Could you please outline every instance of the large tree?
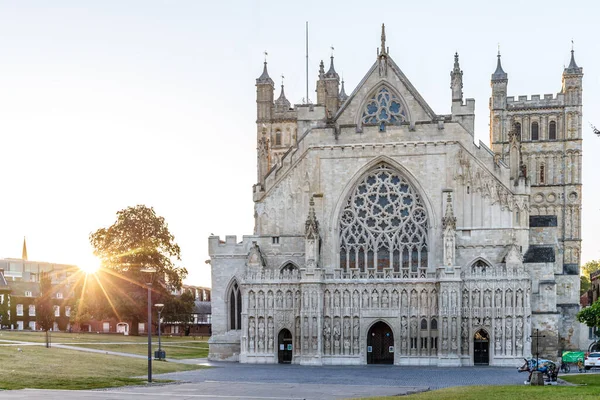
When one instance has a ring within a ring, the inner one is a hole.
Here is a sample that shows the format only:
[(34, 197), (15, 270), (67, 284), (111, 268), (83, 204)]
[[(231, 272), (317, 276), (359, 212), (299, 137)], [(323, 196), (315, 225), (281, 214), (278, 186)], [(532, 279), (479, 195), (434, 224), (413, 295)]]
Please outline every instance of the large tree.
[(586, 263), (581, 267), (580, 284), (580, 294), (582, 295), (590, 289), (591, 285), (590, 278), (590, 273), (600, 270), (600, 260), (593, 260)]
[(42, 272), (40, 276), (40, 295), (35, 299), (36, 317), (36, 321), (38, 325), (46, 334), (46, 347), (49, 348), (49, 331), (53, 328), (55, 319), (54, 306), (52, 299), (53, 292), (52, 289), (52, 280), (48, 273)]
[(165, 303), (165, 307), (162, 312), (162, 318), (167, 322), (178, 324), (180, 325), (185, 335), (188, 336), (190, 332), (190, 327), (193, 320), (193, 314), (195, 307), (195, 297), (191, 290), (185, 290), (181, 296), (172, 298), (167, 302)]
[[(117, 218), (114, 224), (107, 228), (102, 228), (91, 234), (90, 239), (95, 255), (100, 258), (103, 268), (96, 276), (97, 282), (109, 307), (103, 307), (120, 320), (128, 320), (132, 321), (131, 334), (138, 334), (138, 321), (146, 321), (147, 300), (146, 283), (149, 277), (147, 273), (140, 271), (145, 268), (152, 268), (156, 270), (152, 286), (153, 303), (166, 302), (171, 296), (171, 289), (180, 289), (183, 280), (187, 275), (187, 270), (176, 265), (174, 261), (180, 261), (180, 250), (163, 217), (157, 215), (152, 207), (137, 205), (117, 212)], [(95, 317), (107, 316), (105, 312), (96, 311)]]

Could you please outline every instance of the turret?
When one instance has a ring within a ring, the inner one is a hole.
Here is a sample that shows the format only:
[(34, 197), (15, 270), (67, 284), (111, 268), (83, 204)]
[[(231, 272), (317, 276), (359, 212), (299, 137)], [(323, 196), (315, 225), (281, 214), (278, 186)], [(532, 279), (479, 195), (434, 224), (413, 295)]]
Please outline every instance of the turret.
[(342, 78), (341, 84), (341, 88), (339, 96), (340, 104), (341, 105), (347, 100), (348, 96), (345, 91), (344, 82), (344, 81)]
[(475, 100), (471, 98), (467, 98), (465, 103), (463, 103), (463, 72), (460, 68), (459, 61), (459, 57), (458, 53), (455, 53), (454, 58), (454, 65), (452, 71), (450, 72), (451, 80), (452, 102), (451, 111), (453, 120), (460, 122), (465, 129), (472, 135), (474, 135), (475, 103)]
[(257, 95), (257, 123), (268, 121), (272, 118), (272, 112), (274, 96), (274, 82), (269, 76), (267, 69), (267, 63), (265, 60), (263, 71), (260, 77), (256, 79)]
[(574, 51), (572, 48), (570, 63), (568, 67), (564, 69), (562, 79), (562, 88), (561, 92), (565, 94), (565, 103), (569, 106), (582, 106), (582, 88), (583, 68), (578, 67), (575, 61), (574, 55)]
[(291, 103), (287, 99), (284, 92), (284, 86), (282, 82), (281, 88), (281, 92), (279, 97), (275, 102), (275, 108), (277, 112), (281, 112), (288, 111), (291, 105)]
[(498, 52), (497, 59), (497, 67), (495, 71), (491, 77), (492, 97), (491, 102), (491, 110), (506, 109), (506, 102), (508, 79), (508, 75), (503, 71), (501, 63), (501, 57), (500, 52)]

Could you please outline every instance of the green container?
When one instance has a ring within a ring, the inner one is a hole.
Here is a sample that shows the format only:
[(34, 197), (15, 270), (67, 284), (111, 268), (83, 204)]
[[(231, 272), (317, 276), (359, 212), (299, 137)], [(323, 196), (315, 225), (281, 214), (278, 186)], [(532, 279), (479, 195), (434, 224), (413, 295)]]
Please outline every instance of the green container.
[(580, 360), (583, 361), (585, 356), (585, 352), (575, 351), (563, 351), (562, 356), (562, 361), (568, 363), (575, 363)]

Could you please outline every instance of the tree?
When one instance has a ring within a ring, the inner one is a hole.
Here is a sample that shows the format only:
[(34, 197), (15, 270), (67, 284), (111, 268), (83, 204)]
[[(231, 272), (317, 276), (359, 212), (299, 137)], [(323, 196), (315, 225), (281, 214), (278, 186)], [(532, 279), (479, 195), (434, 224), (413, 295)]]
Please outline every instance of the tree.
[(190, 325), (193, 321), (193, 314), (195, 306), (195, 298), (193, 293), (189, 290), (185, 290), (180, 297), (173, 296), (170, 300), (166, 302), (162, 314), (164, 321), (173, 323), (180, 324), (186, 336), (188, 336), (190, 331)]
[(9, 325), (11, 324), (9, 311), (8, 302), (8, 293), (4, 293), (3, 296), (3, 300), (0, 304), (0, 329), (4, 326)]
[(590, 274), (593, 272), (600, 270), (600, 260), (593, 260), (584, 264), (581, 268), (581, 273), (589, 278)]
[(589, 327), (595, 328), (596, 332), (600, 332), (600, 300), (598, 300), (590, 306), (582, 309), (577, 315), (578, 321), (585, 324)]
[(584, 295), (591, 287), (591, 283), (588, 277), (589, 276), (581, 275), (580, 278), (580, 296)]
[[(132, 334), (138, 334), (138, 321), (146, 321), (146, 304), (148, 274), (140, 270), (144, 268), (156, 268), (152, 289), (153, 303), (165, 302), (171, 295), (171, 289), (180, 289), (183, 280), (187, 275), (187, 269), (174, 265), (174, 260), (180, 261), (180, 249), (169, 230), (164, 218), (157, 215), (152, 207), (137, 205), (117, 212), (117, 218), (114, 224), (107, 228), (102, 228), (91, 234), (90, 239), (95, 255), (100, 258), (104, 271), (97, 274), (96, 278), (101, 286), (106, 301), (110, 304), (109, 312), (119, 319), (127, 319), (132, 321)], [(101, 311), (96, 317), (105, 316)]]
[(54, 309), (52, 299), (52, 282), (48, 273), (42, 272), (40, 276), (40, 295), (35, 299), (36, 317), (36, 321), (38, 325), (46, 334), (46, 347), (49, 348), (49, 330), (53, 328), (55, 317)]

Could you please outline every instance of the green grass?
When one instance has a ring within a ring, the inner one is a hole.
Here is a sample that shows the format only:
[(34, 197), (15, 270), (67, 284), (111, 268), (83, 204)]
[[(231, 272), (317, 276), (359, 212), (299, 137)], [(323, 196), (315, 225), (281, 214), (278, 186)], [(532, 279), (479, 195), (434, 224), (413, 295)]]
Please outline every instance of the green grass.
[[(208, 355), (208, 345), (206, 342), (200, 343), (183, 343), (179, 344), (165, 343), (163, 342), (161, 347), (165, 351), (168, 358), (180, 359), (201, 358), (206, 358)], [(111, 351), (142, 355), (147, 355), (147, 343), (132, 343), (110, 344), (93, 343), (91, 344), (78, 344), (73, 346), (97, 349), (107, 351)], [(153, 351), (158, 349), (158, 343), (154, 340), (152, 344)]]
[[(17, 346), (0, 346), (0, 389), (10, 390), (27, 388), (52, 389), (89, 389), (146, 384), (145, 379), (136, 378), (147, 374), (147, 360), (141, 359), (115, 356), (54, 348), (46, 348), (42, 346), (22, 346), (20, 353)], [(190, 370), (202, 368), (201, 366), (163, 362), (154, 362), (153, 367), (153, 373), (157, 374)]]
[[(143, 343), (147, 342), (147, 336), (125, 336), (121, 334), (76, 333), (58, 332), (50, 332), (52, 343), (89, 343), (104, 342), (135, 343)], [(4, 330), (0, 332), (0, 344), (8, 340), (41, 343), (45, 343), (45, 333), (38, 331), (29, 332), (27, 331), (10, 331)], [(162, 335), (161, 339), (163, 343), (197, 342), (202, 343), (207, 341), (209, 337), (177, 336)], [(157, 341), (158, 337), (153, 334), (153, 341)]]
[[(573, 383), (580, 384), (586, 386), (545, 386), (541, 387), (523, 385), (519, 386), (471, 386), (455, 387), (431, 391), (402, 397), (402, 399), (411, 400), (449, 400), (453, 399), (468, 400), (543, 400), (558, 399), (563, 400), (567, 399), (571, 400), (582, 399), (596, 399), (600, 398), (600, 374), (579, 374), (581, 375), (561, 376), (561, 379)], [(387, 397), (371, 397), (367, 400), (396, 400), (399, 398), (394, 396)]]

